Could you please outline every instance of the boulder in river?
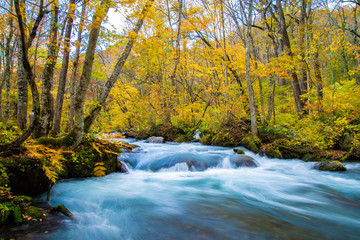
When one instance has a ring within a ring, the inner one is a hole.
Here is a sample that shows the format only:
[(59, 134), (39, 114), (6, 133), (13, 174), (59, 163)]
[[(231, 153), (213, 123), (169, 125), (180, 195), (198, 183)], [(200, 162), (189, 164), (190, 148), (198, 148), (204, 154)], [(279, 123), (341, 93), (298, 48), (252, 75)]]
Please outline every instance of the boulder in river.
[(346, 171), (346, 167), (339, 161), (323, 161), (325, 162), (320, 162), (316, 163), (313, 165), (313, 169), (315, 169), (323, 171)]
[(254, 159), (252, 157), (244, 155), (237, 155), (237, 156), (231, 159), (231, 163), (235, 165), (237, 167), (257, 167), (258, 165)]
[(149, 138), (144, 142), (149, 143), (164, 143), (164, 138), (162, 137), (157, 137), (153, 136)]

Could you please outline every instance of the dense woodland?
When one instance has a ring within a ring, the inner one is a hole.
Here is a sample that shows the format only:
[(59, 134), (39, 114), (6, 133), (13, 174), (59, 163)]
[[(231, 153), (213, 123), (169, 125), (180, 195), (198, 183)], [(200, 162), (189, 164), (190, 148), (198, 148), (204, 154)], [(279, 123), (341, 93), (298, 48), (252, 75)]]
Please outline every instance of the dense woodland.
[[(0, 109), (1, 151), (18, 147), (31, 138), (62, 136), (71, 140), (71, 146), (77, 146), (86, 132), (99, 133), (119, 130), (134, 132), (138, 138), (154, 134), (168, 134), (168, 140), (187, 140), (193, 135), (193, 130), (200, 129), (204, 134), (204, 143), (228, 145), (236, 145), (247, 136), (259, 137), (263, 143), (273, 142), (273, 136), (281, 136), (296, 144), (310, 146), (318, 151), (333, 149), (347, 152), (359, 145), (360, 117), (360, 37), (359, 22), (360, 1), (317, 1), (301, 0), (285, 1), (177, 0), (144, 1), (80, 0), (3, 0), (0, 6), (0, 66), (1, 71), (0, 92)], [(115, 21), (110, 17), (116, 14), (122, 17)]]

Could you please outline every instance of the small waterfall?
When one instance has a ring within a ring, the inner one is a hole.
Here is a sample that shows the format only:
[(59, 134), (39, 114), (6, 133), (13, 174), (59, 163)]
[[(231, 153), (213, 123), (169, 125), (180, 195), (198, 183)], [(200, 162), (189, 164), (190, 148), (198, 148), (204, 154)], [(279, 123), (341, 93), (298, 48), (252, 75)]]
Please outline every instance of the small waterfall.
[(226, 156), (223, 160), (222, 164), (221, 162), (221, 167), (224, 168), (228, 169), (232, 168), (232, 165), (230, 161), (230, 157), (228, 156)]

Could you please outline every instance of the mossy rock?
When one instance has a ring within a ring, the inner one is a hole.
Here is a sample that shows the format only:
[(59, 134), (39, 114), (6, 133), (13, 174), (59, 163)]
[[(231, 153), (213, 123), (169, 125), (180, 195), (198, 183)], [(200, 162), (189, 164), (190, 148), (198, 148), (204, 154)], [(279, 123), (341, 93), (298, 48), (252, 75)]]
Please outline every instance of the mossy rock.
[(37, 221), (45, 218), (46, 216), (45, 212), (40, 208), (33, 206), (29, 206), (25, 211), (24, 215), (27, 216), (24, 218), (28, 221), (33, 220)]
[(212, 145), (222, 146), (227, 147), (234, 147), (239, 145), (240, 143), (239, 139), (238, 139), (229, 131), (222, 131), (213, 136), (212, 141)]
[(244, 150), (240, 149), (233, 149), (233, 151), (237, 154), (245, 154)]
[(58, 205), (50, 209), (49, 212), (53, 214), (57, 212), (64, 214), (64, 215), (70, 217), (68, 218), (74, 219), (74, 217), (70, 210), (67, 209), (64, 205), (60, 204), (61, 205)]
[(192, 138), (190, 138), (186, 135), (182, 136), (181, 136), (175, 139), (174, 141), (180, 143), (191, 142), (192, 140)]
[(6, 168), (7, 173), (9, 181), (9, 186), (11, 190), (14, 195), (22, 195), (33, 196), (47, 191), (50, 183), (50, 181), (42, 168), (43, 164), (41, 159), (30, 158), (26, 156), (22, 155), (16, 155), (6, 159), (2, 162)]
[(210, 134), (204, 134), (202, 138), (200, 138), (200, 143), (204, 145), (211, 145), (212, 143), (212, 135)]
[(32, 202), (32, 198), (28, 196), (22, 195), (18, 195), (20, 196), (16, 196), (13, 200), (14, 203), (18, 205), (24, 203), (30, 203)]
[(261, 140), (257, 137), (250, 135), (248, 135), (241, 140), (240, 145), (244, 146), (246, 148), (251, 151), (255, 153), (259, 153), (261, 150), (260, 151), (261, 144)]
[(346, 171), (346, 167), (339, 161), (325, 161), (323, 162), (319, 162), (314, 164), (313, 167), (315, 169), (323, 171)]
[(266, 148), (265, 152), (267, 156), (276, 158), (291, 159), (301, 159), (307, 154), (316, 152), (316, 149), (311, 149), (311, 147), (310, 146), (292, 143), (291, 141), (284, 139), (280, 139), (282, 140), (276, 140), (276, 141), (272, 143), (267, 145)]
[(341, 160), (352, 161), (356, 161), (356, 162), (360, 161), (360, 142), (355, 140), (351, 147), (349, 151), (345, 154)]
[(266, 156), (272, 158), (277, 158), (281, 159), (283, 158), (282, 155), (277, 146), (272, 145), (268, 145), (267, 147), (266, 145), (265, 152)]

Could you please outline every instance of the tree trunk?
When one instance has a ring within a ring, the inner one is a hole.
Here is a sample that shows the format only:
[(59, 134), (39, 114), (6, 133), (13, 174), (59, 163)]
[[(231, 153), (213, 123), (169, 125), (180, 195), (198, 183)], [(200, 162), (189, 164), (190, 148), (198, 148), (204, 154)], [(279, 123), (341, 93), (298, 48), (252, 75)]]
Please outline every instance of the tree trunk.
[[(280, 28), (280, 32), (282, 39), (282, 43), (284, 47), (285, 53), (292, 58), (293, 58), (293, 54), (291, 50), (291, 47), (289, 37), (287, 32), (285, 18), (283, 10), (281, 3), (281, 0), (276, 0), (276, 4), (278, 12), (278, 17)], [(301, 93), (300, 86), (296, 72), (292, 71), (290, 71), (291, 81), (291, 85), (293, 90), (293, 94), (295, 102), (297, 113), (299, 118), (303, 117), (302, 116), (302, 112), (304, 104), (300, 97)]]
[(68, 133), (72, 128), (74, 124), (74, 112), (75, 94), (75, 90), (77, 75), (78, 64), (80, 55), (80, 51), (82, 35), (83, 28), (84, 24), (86, 8), (86, 2), (84, 2), (82, 8), (79, 26), (77, 39), (76, 46), (76, 51), (74, 59), (72, 72), (70, 82), (70, 87), (69, 91), (70, 95), (70, 104), (69, 117), (66, 129)]
[(83, 66), (82, 74), (78, 83), (76, 90), (74, 109), (74, 114), (75, 120), (74, 124), (73, 131), (75, 138), (75, 147), (80, 143), (83, 136), (84, 130), (84, 122), (83, 107), (85, 100), (86, 94), (90, 80), (94, 61), (96, 47), (98, 38), (100, 31), (100, 26), (106, 15), (108, 11), (109, 7), (109, 1), (103, 1), (97, 9), (93, 17), (92, 27), (89, 35), (89, 39), (86, 53), (85, 60)]
[(254, 91), (252, 86), (251, 75), (250, 59), (251, 57), (251, 31), (252, 21), (253, 1), (249, 0), (248, 14), (247, 21), (246, 35), (245, 46), (245, 59), (246, 73), (246, 77), (248, 93), (250, 107), (251, 127), (251, 134), (254, 136), (258, 136), (257, 124), (256, 119), (257, 113), (255, 103), (255, 96)]
[(111, 75), (108, 79), (105, 85), (104, 89), (99, 96), (95, 104), (94, 103), (89, 114), (85, 120), (85, 132), (88, 132), (91, 126), (101, 110), (101, 107), (104, 106), (106, 100), (112, 88), (117, 80), (124, 65), (126, 60), (127, 59), (136, 40), (136, 37), (142, 26), (147, 13), (149, 9), (153, 4), (154, 0), (148, 0), (142, 11), (138, 20), (134, 28), (129, 36), (129, 40), (126, 46), (123, 51), (121, 56), (115, 66), (113, 71)]
[(18, 68), (17, 75), (18, 95), (17, 116), (17, 125), (20, 129), (24, 130), (26, 128), (27, 124), (27, 118), (28, 96), (28, 82), (23, 65), (23, 61), (22, 56), (23, 55), (21, 45), (21, 41), (19, 41), (18, 46), (19, 44), (18, 57)]
[(53, 125), (52, 130), (52, 135), (56, 135), (60, 133), (60, 129), (61, 119), (65, 89), (67, 75), (69, 62), (70, 52), (70, 41), (72, 29), (73, 21), (73, 16), (75, 9), (75, 0), (70, 0), (69, 3), (69, 12), (67, 18), (68, 18), (67, 23), (65, 34), (64, 47), (64, 52), (61, 71), (60, 73), (58, 89), (55, 108), (54, 115)]
[(306, 24), (307, 13), (306, 15), (307, 4), (307, 0), (301, 0), (301, 9), (300, 13), (299, 30), (299, 46), (301, 59), (300, 62), (300, 76), (301, 76), (300, 80), (300, 84), (301, 94), (305, 94), (307, 91), (307, 77), (308, 79), (307, 72), (307, 64), (305, 58), (306, 58), (305, 53), (305, 46), (306, 36), (305, 32)]
[(52, 4), (51, 26), (49, 39), (48, 50), (48, 54), (43, 74), (43, 79), (41, 101), (41, 110), (40, 121), (41, 125), (37, 129), (35, 133), (35, 137), (39, 137), (43, 136), (48, 135), (54, 110), (53, 102), (53, 98), (51, 92), (53, 76), (54, 71), (57, 59), (58, 47), (60, 46), (57, 44), (58, 28), (58, 13), (59, 11), (58, 0), (55, 0)]
[[(15, 7), (19, 28), (21, 44), (22, 52), (22, 56), (23, 64), (26, 76), (30, 86), (32, 93), (32, 97), (34, 113), (34, 119), (31, 123), (29, 127), (18, 137), (13, 141), (7, 144), (0, 145), (0, 152), (4, 152), (16, 148), (20, 147), (20, 146), (31, 134), (39, 124), (40, 106), (40, 99), (39, 94), (33, 73), (28, 58), (28, 52), (27, 45), (25, 39), (26, 34), (25, 33), (23, 19), (20, 9), (19, 0), (14, 0)], [(41, 20), (44, 13), (43, 10), (43, 1), (40, 1), (40, 10), (38, 16), (42, 16), (39, 18), (41, 22)], [(36, 35), (36, 31), (33, 32), (33, 34)]]
[[(7, 39), (6, 37), (5, 50), (5, 69), (3, 73), (3, 78), (5, 90), (4, 100), (5, 98), (4, 111), (4, 122), (6, 122), (10, 117), (10, 89), (11, 69), (13, 58), (13, 51), (14, 47), (10, 46), (13, 39), (13, 16), (9, 15), (8, 21), (9, 27), (9, 33)], [(10, 9), (12, 9), (12, 4), (11, 2)]]

